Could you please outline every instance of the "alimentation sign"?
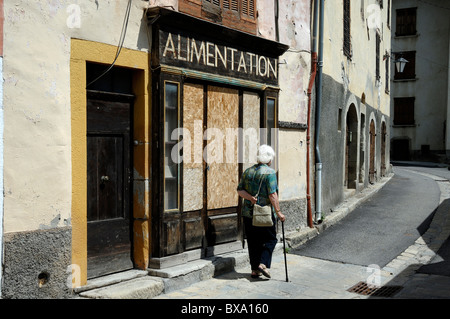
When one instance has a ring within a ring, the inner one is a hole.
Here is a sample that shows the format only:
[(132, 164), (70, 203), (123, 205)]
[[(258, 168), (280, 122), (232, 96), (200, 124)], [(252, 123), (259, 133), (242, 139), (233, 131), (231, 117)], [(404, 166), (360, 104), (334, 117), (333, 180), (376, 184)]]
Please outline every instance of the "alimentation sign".
[(210, 73), (253, 81), (270, 84), (278, 84), (278, 59), (262, 55), (255, 51), (244, 50), (237, 46), (224, 45), (225, 42), (202, 38), (193, 34), (185, 34), (177, 32), (166, 31), (159, 29), (159, 60), (161, 64), (176, 66)]

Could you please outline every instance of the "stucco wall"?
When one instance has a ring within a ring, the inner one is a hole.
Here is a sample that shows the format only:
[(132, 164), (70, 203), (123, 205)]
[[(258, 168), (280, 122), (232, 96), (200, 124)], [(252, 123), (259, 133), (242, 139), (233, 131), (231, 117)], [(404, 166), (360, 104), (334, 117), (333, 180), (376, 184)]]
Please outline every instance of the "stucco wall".
[[(4, 180), (5, 184), (5, 233), (12, 232), (45, 229), (70, 225), (71, 191), (70, 90), (69, 76), (70, 38), (78, 38), (118, 45), (127, 4), (127, 1), (66, 1), (60, 0), (36, 1), (12, 0), (5, 3), (4, 82), (4, 104), (6, 125), (4, 134), (5, 160)], [(146, 22), (142, 23), (144, 1), (133, 1), (124, 47), (140, 50), (147, 50), (149, 46), (147, 37)]]
[[(427, 3), (415, 0), (393, 0), (392, 39), (393, 51), (416, 51), (415, 67), (416, 71), (416, 79), (411, 81), (392, 81), (392, 107), (395, 97), (415, 97), (414, 111), (415, 127), (393, 127), (393, 137), (409, 138), (411, 143), (411, 151), (421, 151), (421, 145), (429, 145), (431, 151), (443, 151), (450, 148), (445, 145), (449, 141), (445, 140), (444, 123), (447, 118), (447, 97), (445, 93), (448, 89), (448, 77), (449, 37), (450, 25), (448, 21), (448, 11), (439, 7), (443, 3), (434, 0)], [(417, 7), (417, 18), (416, 22), (417, 36), (395, 37), (396, 9)]]
[[(309, 79), (311, 58), (310, 45), (310, 1), (297, 0), (288, 2), (278, 1), (258, 1), (258, 28), (261, 36), (289, 45), (289, 50), (279, 58), (279, 85), (281, 89), (279, 93), (279, 121), (298, 124), (307, 124), (307, 97), (306, 92)], [(282, 211), (288, 218), (286, 225), (286, 230), (295, 230), (306, 226), (306, 133), (304, 129), (279, 129), (279, 148), (278, 152), (279, 174), (279, 193)], [(277, 2), (279, 2), (278, 15), (278, 26), (275, 15)]]
[[(329, 75), (336, 81), (343, 84), (347, 89), (360, 98), (364, 92), (368, 104), (375, 106), (380, 111), (385, 114), (389, 114), (389, 95), (385, 93), (385, 64), (382, 57), (386, 52), (390, 52), (390, 30), (387, 26), (387, 4), (386, 0), (382, 10), (376, 10), (376, 0), (365, 0), (363, 1), (351, 1), (351, 40), (352, 58), (348, 59), (343, 53), (343, 10), (342, 1), (326, 1), (324, 32), (324, 60), (323, 73)], [(381, 35), (380, 58), (380, 82), (376, 85), (375, 76), (375, 34), (377, 27)], [(360, 13), (363, 9), (364, 16)], [(394, 65), (391, 63), (391, 70)]]
[[(53, 297), (60, 293), (66, 294), (65, 279), (67, 266), (72, 262), (71, 257), (72, 222), (71, 103), (70, 77), (71, 39), (75, 38), (117, 46), (119, 42), (128, 1), (66, 0), (46, 0), (38, 1), (10, 0), (5, 3), (4, 48), (4, 98), (3, 105), (5, 122), (4, 133), (4, 229), (6, 260), (5, 266), (8, 276), (4, 286), (9, 298), (18, 292), (23, 297)], [(306, 87), (309, 78), (310, 62), (310, 14), (309, 1), (298, 0), (279, 7), (279, 41), (292, 47), (281, 59), (280, 70), (279, 121), (306, 124)], [(280, 194), (284, 207), (296, 217), (292, 228), (304, 226), (304, 215), (306, 164), (306, 134), (304, 130), (285, 130), (280, 133)], [(168, 5), (177, 8), (177, 1), (149, 1), (133, 0), (123, 47), (147, 52), (150, 48), (146, 21), (143, 16), (144, 8), (150, 5)], [(258, 9), (261, 14), (260, 35), (275, 40), (276, 32), (272, 1), (260, 1)], [(43, 272), (49, 273), (52, 283), (44, 289), (39, 289), (37, 278)], [(28, 284), (20, 286), (14, 278), (23, 277)], [(38, 255), (43, 257), (38, 260), (29, 260)], [(23, 270), (28, 268), (29, 272), (25, 277)], [(26, 247), (26, 252), (22, 255), (22, 247)], [(111, 53), (110, 63), (115, 59)]]
[[(4, 169), (3, 162), (3, 131), (4, 127), (3, 106), (3, 57), (0, 56), (0, 191), (3, 192), (3, 167)], [(3, 269), (3, 217), (4, 213), (3, 206), (3, 195), (0, 198), (0, 299), (2, 295), (2, 290), (1, 286)]]
[[(356, 123), (353, 128), (353, 137), (356, 141), (354, 162), (356, 166), (356, 187), (349, 187), (358, 191), (368, 185), (370, 147), (368, 134), (370, 120), (374, 119), (376, 129), (375, 154), (375, 167), (377, 171), (376, 176), (380, 178), (381, 156), (381, 123), (384, 118), (389, 132), (390, 96), (385, 90), (386, 75), (385, 62), (383, 58), (386, 52), (390, 52), (390, 30), (387, 26), (387, 2), (384, 0), (384, 8), (380, 10), (375, 6), (378, 2), (374, 0), (364, 0), (362, 1), (350, 1), (351, 19), (351, 58), (346, 57), (343, 52), (343, 8), (342, 1), (325, 1), (324, 38), (323, 91), (321, 113), (321, 129), (319, 143), (322, 162), (322, 213), (325, 217), (336, 206), (344, 200), (347, 187), (345, 173), (346, 121), (349, 108), (353, 104), (356, 111)], [(380, 81), (376, 80), (375, 68), (376, 64), (376, 31), (381, 35), (380, 54)], [(386, 163), (389, 164), (389, 149), (387, 145)], [(392, 62), (389, 69), (392, 73)], [(363, 119), (365, 124), (360, 125)], [(365, 101), (361, 101), (364, 95)]]

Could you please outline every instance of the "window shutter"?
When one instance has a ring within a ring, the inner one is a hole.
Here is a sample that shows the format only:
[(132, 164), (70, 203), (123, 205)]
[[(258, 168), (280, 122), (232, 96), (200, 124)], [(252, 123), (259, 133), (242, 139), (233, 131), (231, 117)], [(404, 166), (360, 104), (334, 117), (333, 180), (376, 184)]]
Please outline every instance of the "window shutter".
[(414, 114), (414, 109), (415, 97), (408, 97), (406, 98), (394, 98), (394, 125), (415, 125)]
[(242, 14), (249, 17), (254, 18), (255, 18), (255, 0), (242, 0)]
[(344, 53), (347, 57), (351, 57), (351, 44), (350, 25), (351, 21), (350, 12), (350, 0), (345, 0), (343, 1), (344, 7), (343, 21), (344, 33), (344, 38), (343, 49)]
[(396, 21), (396, 36), (415, 35), (417, 31), (416, 28), (416, 24), (417, 8), (409, 8), (405, 9), (399, 9), (397, 10)]
[(376, 34), (376, 54), (375, 52), (376, 58), (376, 65), (375, 69), (376, 73), (376, 79), (379, 80), (380, 78), (380, 50), (381, 38), (377, 31)]
[(216, 6), (220, 6), (220, 0), (204, 0), (202, 1), (207, 2), (211, 4)]

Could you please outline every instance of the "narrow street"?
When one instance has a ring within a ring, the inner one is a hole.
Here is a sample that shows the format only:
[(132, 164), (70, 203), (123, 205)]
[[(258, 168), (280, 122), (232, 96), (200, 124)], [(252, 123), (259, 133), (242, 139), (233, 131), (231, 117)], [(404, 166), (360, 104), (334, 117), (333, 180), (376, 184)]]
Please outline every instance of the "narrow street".
[(434, 210), (438, 207), (440, 192), (439, 187), (433, 179), (423, 176), (401, 167), (396, 167), (394, 177), (375, 195), (355, 210), (337, 225), (328, 229), (323, 233), (293, 252), (294, 254), (332, 261), (365, 266), (376, 264), (383, 267), (407, 248), (428, 229)]
[(274, 255), (272, 270), (272, 279), (250, 279), (248, 267), (238, 267), (234, 271), (155, 298), (160, 299), (348, 299), (370, 298), (374, 296), (349, 292), (348, 289), (361, 282), (369, 282), (370, 276), (377, 273), (380, 286), (399, 286), (400, 290), (384, 298), (450, 298), (450, 278), (448, 268), (448, 240), (450, 229), (448, 214), (449, 182), (450, 172), (445, 168), (403, 167), (395, 166), (394, 175), (381, 190), (340, 221), (300, 247), (290, 251), (287, 255), (288, 281), (286, 282), (284, 258), (281, 249)]

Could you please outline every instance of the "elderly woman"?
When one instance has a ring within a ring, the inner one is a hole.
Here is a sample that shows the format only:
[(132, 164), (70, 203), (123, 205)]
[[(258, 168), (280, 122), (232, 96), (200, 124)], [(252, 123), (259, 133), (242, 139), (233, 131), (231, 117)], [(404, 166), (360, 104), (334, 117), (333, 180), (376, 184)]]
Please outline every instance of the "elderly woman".
[[(276, 173), (270, 166), (275, 154), (274, 150), (269, 145), (263, 145), (258, 148), (257, 164), (245, 170), (243, 174), (237, 189), (238, 193), (244, 200), (242, 211), (245, 232), (247, 237), (248, 247), (251, 269), (252, 270), (251, 277), (256, 279), (261, 274), (270, 279), (270, 274), (269, 270), (271, 265), (273, 251), (277, 242), (275, 224), (275, 214), (283, 223), (286, 217), (281, 213), (277, 193), (278, 189)], [(252, 225), (253, 205), (256, 203), (262, 206), (272, 204), (272, 213), (273, 226), (267, 227), (256, 227)], [(255, 197), (260, 187), (258, 199)]]

